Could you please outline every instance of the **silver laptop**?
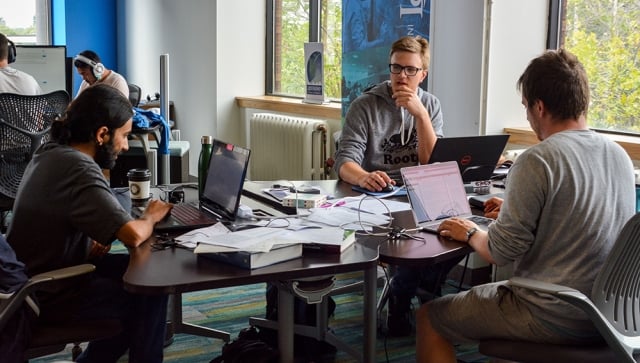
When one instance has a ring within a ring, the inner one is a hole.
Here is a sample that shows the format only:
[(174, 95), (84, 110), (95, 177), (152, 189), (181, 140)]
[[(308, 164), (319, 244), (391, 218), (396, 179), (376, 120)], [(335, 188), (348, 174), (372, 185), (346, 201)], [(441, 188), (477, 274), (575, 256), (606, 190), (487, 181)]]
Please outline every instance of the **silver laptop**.
[(494, 220), (481, 216), (473, 215), (467, 197), (458, 164), (454, 161), (445, 162), (401, 168), (401, 174), (407, 190), (408, 197), (413, 213), (416, 225), (426, 231), (436, 233), (439, 225), (443, 220), (452, 217), (467, 218), (478, 224), (479, 228), (486, 230), (488, 225)]

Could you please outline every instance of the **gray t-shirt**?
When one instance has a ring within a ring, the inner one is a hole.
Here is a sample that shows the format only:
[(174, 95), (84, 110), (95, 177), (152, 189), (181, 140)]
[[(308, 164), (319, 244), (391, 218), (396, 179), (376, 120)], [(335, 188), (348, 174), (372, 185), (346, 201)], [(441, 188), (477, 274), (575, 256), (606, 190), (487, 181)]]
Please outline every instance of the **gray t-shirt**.
[[(352, 161), (360, 165), (364, 170), (369, 171), (379, 170), (387, 172), (391, 178), (400, 181), (399, 169), (403, 167), (419, 165), (417, 150), (417, 131), (411, 115), (405, 110), (404, 115), (405, 132), (404, 143), (401, 134), (402, 116), (400, 108), (395, 105), (389, 81), (385, 81), (365, 91), (357, 99), (352, 102), (346, 115), (335, 159), (335, 170), (339, 173), (340, 168), (345, 162)], [(440, 102), (435, 96), (419, 88), (418, 95), (430, 115), (433, 128), (437, 137), (443, 137), (443, 117)]]
[(68, 146), (49, 143), (37, 150), (26, 169), (14, 205), (12, 222), (9, 229), (7, 237), (19, 260), (26, 264), (29, 275), (86, 262), (92, 239), (106, 245), (113, 241), (118, 230), (125, 224), (132, 219), (127, 211), (117, 201), (99, 167), (92, 158)]
[[(489, 228), (489, 247), (491, 255), (499, 266), (514, 261), (514, 275), (574, 287), (589, 297), (596, 276), (624, 224), (635, 212), (635, 187), (633, 165), (626, 152), (617, 144), (594, 132), (586, 130), (558, 132), (525, 151), (514, 164), (508, 174), (504, 201), (498, 219)], [(585, 317), (578, 310), (561, 301), (542, 294), (538, 294), (515, 288), (514, 293), (525, 301), (541, 318), (562, 326), (579, 329), (583, 323), (575, 320)]]

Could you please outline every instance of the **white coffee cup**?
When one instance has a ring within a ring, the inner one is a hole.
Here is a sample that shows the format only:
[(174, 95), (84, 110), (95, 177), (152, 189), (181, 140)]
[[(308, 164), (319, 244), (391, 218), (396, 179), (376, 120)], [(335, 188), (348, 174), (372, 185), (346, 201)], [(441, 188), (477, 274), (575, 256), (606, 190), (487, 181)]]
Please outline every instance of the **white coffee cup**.
[(131, 196), (132, 206), (137, 207), (144, 207), (148, 202), (150, 198), (150, 178), (151, 174), (149, 170), (142, 168), (136, 169), (131, 169), (127, 174), (129, 185), (129, 191)]

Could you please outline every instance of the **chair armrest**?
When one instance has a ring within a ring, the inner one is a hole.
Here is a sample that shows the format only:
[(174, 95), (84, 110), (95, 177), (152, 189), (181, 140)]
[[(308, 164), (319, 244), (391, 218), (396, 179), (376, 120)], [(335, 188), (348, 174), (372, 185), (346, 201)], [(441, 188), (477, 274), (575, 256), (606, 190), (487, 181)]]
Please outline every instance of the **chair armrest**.
[(562, 292), (572, 292), (574, 293), (579, 291), (572, 288), (561, 285), (545, 282), (527, 278), (519, 277), (513, 277), (509, 279), (508, 284), (512, 286), (524, 288), (531, 290), (542, 292), (554, 295), (556, 295)]
[(95, 266), (91, 264), (82, 264), (64, 268), (63, 268), (46, 272), (33, 276), (28, 283), (32, 283), (32, 284), (44, 282), (46, 280), (59, 280), (67, 278), (73, 277), (95, 271)]
[(26, 284), (14, 293), (5, 299), (0, 299), (0, 331), (25, 301), (38, 315), (40, 311), (30, 297), (31, 294), (43, 287), (49, 282), (55, 281), (77, 276), (95, 271), (95, 266), (91, 264), (83, 264), (50, 271), (36, 275), (29, 279)]
[(628, 345), (623, 343), (625, 340), (632, 339), (637, 340), (637, 338), (630, 338), (625, 336), (614, 327), (607, 318), (593, 302), (586, 295), (575, 289), (560, 285), (519, 277), (512, 277), (507, 284), (513, 286), (550, 294), (582, 310), (588, 316), (602, 336), (611, 348), (615, 351), (621, 362), (635, 362), (632, 355), (632, 350), (630, 350)]

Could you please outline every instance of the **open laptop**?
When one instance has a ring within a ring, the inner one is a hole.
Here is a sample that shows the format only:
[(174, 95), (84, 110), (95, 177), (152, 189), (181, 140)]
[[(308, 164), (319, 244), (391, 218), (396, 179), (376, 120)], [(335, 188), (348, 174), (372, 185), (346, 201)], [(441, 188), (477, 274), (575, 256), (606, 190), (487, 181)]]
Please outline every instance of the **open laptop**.
[(241, 196), (248, 165), (250, 153), (249, 149), (214, 139), (212, 145), (212, 152), (205, 187), (197, 205), (189, 203), (178, 204), (174, 206), (169, 216), (156, 224), (155, 230), (161, 232), (194, 229), (211, 225), (219, 221), (226, 222), (235, 220), (240, 203)]
[(428, 163), (432, 163), (450, 161), (457, 161), (464, 183), (468, 183), (474, 181), (489, 180), (494, 172), (496, 166), (509, 138), (507, 134), (494, 135), (458, 137), (440, 138), (437, 140)]
[(445, 219), (451, 217), (468, 218), (477, 224), (481, 229), (486, 230), (488, 225), (494, 220), (481, 216), (473, 215), (467, 197), (458, 164), (452, 161), (401, 168), (401, 174), (405, 184), (409, 201), (412, 209), (416, 225), (425, 231), (437, 233), (438, 225)]

